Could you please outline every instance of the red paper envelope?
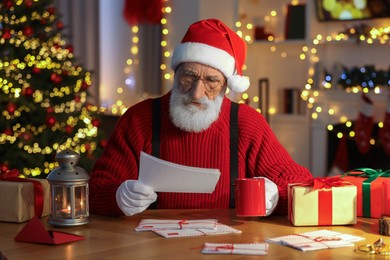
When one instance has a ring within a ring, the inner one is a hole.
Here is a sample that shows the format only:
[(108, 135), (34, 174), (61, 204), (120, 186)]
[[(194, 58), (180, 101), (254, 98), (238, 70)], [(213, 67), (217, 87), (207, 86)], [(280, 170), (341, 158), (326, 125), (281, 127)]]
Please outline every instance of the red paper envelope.
[(38, 218), (38, 217), (34, 216), (23, 228), (17, 235), (14, 241), (25, 242), (56, 245), (56, 244), (60, 244), (72, 242), (85, 239), (81, 236), (72, 234), (58, 231), (50, 231), (52, 230), (47, 231)]

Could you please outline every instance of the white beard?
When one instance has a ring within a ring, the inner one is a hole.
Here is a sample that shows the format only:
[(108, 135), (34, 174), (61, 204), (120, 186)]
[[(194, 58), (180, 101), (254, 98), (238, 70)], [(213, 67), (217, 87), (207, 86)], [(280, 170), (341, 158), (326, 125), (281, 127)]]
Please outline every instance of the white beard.
[(209, 100), (206, 96), (195, 101), (202, 104), (202, 109), (190, 103), (194, 101), (189, 92), (182, 94), (179, 89), (175, 79), (174, 84), (171, 92), (170, 103), (170, 107), (169, 112), (174, 125), (179, 128), (186, 131), (191, 132), (200, 132), (207, 129), (210, 125), (218, 119), (222, 104), (223, 100), (223, 95), (219, 95), (213, 100)]

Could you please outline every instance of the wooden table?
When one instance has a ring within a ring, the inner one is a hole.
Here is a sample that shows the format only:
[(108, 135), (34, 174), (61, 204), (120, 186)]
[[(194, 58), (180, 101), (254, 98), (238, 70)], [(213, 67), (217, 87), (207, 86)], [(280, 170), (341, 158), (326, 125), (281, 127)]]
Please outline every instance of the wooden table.
[[(47, 224), (45, 218), (41, 219), (46, 229), (62, 231), (84, 236), (85, 240), (59, 245), (45, 245), (19, 242), (15, 242), (14, 238), (24, 225), (13, 223), (0, 223), (0, 250), (9, 260), (24, 259), (240, 259), (244, 258), (252, 259), (256, 258), (281, 259), (327, 259), (353, 259), (358, 258), (367, 259), (367, 255), (356, 253), (353, 247), (304, 252), (288, 247), (270, 243), (268, 256), (219, 255), (201, 254), (201, 249), (205, 242), (220, 243), (245, 243), (264, 242), (264, 238), (268, 238), (322, 229), (328, 229), (344, 233), (366, 237), (365, 241), (355, 243), (359, 245), (372, 243), (381, 237), (378, 233), (378, 221), (374, 219), (359, 219), (357, 224), (352, 226), (300, 227), (294, 227), (287, 220), (285, 216), (281, 217), (244, 218), (235, 216), (234, 210), (148, 210), (135, 216), (114, 218), (95, 216), (91, 216), (91, 223), (82, 226), (59, 228)], [(209, 236), (174, 238), (164, 238), (152, 232), (137, 232), (133, 230), (141, 220), (146, 218), (163, 219), (196, 219), (217, 218), (219, 222), (241, 230), (243, 234), (233, 234)], [(390, 238), (382, 236), (386, 244), (390, 242)], [(380, 259), (384, 256), (371, 256)]]

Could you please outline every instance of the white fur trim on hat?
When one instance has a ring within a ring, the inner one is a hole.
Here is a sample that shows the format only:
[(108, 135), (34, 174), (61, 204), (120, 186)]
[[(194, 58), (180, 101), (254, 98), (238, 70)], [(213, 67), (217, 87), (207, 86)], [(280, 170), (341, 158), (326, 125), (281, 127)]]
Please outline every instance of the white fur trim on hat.
[(171, 68), (174, 69), (181, 63), (186, 62), (196, 62), (204, 64), (212, 67), (222, 72), (227, 78), (233, 75), (235, 68), (235, 61), (233, 57), (225, 51), (203, 43), (188, 42), (180, 44), (176, 47), (172, 56), (171, 64)]

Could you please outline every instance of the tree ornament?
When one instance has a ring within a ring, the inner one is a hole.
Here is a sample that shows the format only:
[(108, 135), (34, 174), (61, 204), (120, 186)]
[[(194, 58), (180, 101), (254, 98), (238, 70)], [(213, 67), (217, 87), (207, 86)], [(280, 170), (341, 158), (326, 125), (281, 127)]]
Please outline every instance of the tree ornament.
[(52, 82), (57, 84), (62, 82), (62, 77), (56, 73), (52, 73), (50, 77), (50, 79)]
[(48, 107), (46, 110), (46, 111), (48, 114), (52, 114), (54, 111), (55, 110), (51, 107)]
[(72, 45), (70, 44), (66, 46), (66, 49), (70, 52), (68, 53), (73, 53), (74, 50)]
[(26, 7), (28, 7), (28, 8), (32, 7), (33, 3), (33, 1), (31, 0), (26, 0), (25, 3)]
[(55, 14), (56, 10), (55, 7), (51, 6), (46, 10), (50, 13), (48, 14), (52, 15)]
[(89, 84), (87, 82), (83, 81), (81, 87), (82, 90), (87, 90), (89, 86)]
[(63, 30), (64, 24), (60, 21), (58, 21), (56, 25), (57, 29), (61, 30), (62, 28)]
[(99, 127), (101, 125), (101, 121), (97, 119), (92, 119), (92, 125), (96, 127)]
[(22, 90), (22, 94), (23, 96), (27, 96), (29, 97), (33, 95), (34, 91), (35, 90), (31, 87), (27, 87)]
[(70, 125), (66, 125), (65, 130), (65, 131), (67, 134), (71, 134), (73, 131), (73, 127)]
[(6, 40), (11, 38), (11, 36), (10, 29), (6, 28), (4, 31), (2, 38)]
[(5, 0), (3, 4), (7, 9), (11, 9), (9, 8), (13, 7), (13, 1), (11, 0)]
[(33, 67), (32, 70), (32, 72), (36, 74), (40, 74), (41, 73), (41, 69), (37, 67)]
[(16, 110), (16, 105), (14, 103), (10, 102), (9, 102), (6, 107), (6, 111), (7, 110), (9, 114), (13, 115)]
[(46, 121), (46, 125), (50, 127), (53, 127), (56, 122), (56, 118), (52, 115), (48, 115), (50, 116), (47, 116)]
[(6, 128), (3, 133), (8, 136), (12, 136), (13, 134), (13, 133), (12, 129), (8, 128)]
[(26, 37), (30, 37), (34, 35), (33, 34), (34, 32), (32, 27), (31, 26), (27, 26), (23, 29), (23, 33)]

